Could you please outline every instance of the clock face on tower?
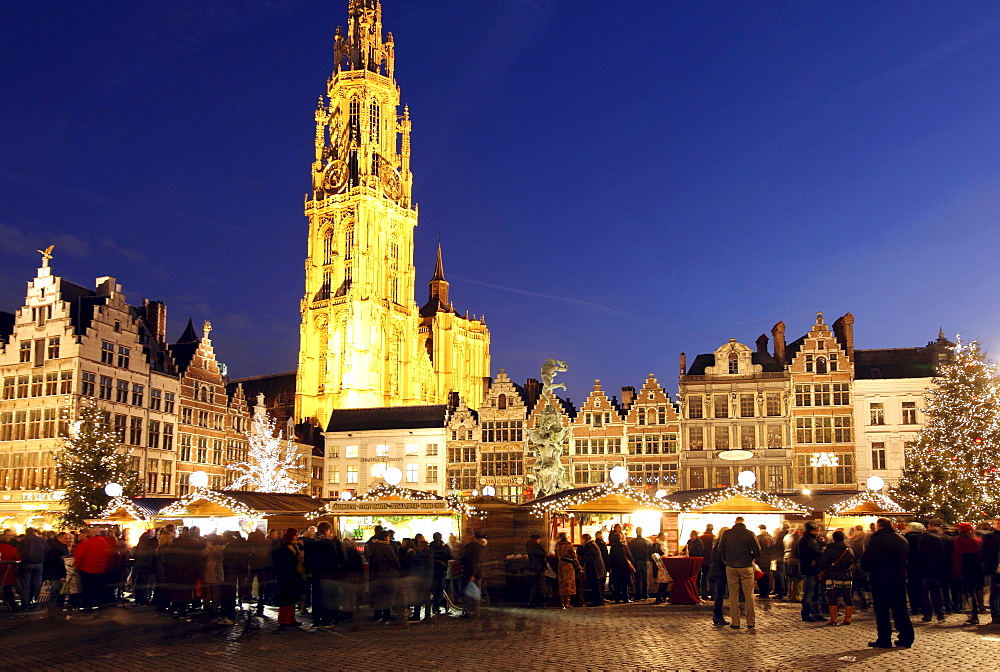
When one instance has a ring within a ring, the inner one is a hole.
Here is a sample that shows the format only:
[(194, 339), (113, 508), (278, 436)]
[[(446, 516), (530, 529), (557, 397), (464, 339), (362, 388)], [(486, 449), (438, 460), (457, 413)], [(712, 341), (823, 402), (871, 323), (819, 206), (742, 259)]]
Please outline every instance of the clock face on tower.
[(346, 162), (338, 159), (333, 161), (328, 164), (324, 172), (323, 183), (323, 187), (326, 191), (334, 193), (340, 193), (346, 185), (349, 171)]
[(402, 193), (402, 187), (399, 175), (396, 170), (387, 164), (383, 164), (380, 171), (383, 185), (383, 191), (387, 198), (394, 201), (398, 201)]

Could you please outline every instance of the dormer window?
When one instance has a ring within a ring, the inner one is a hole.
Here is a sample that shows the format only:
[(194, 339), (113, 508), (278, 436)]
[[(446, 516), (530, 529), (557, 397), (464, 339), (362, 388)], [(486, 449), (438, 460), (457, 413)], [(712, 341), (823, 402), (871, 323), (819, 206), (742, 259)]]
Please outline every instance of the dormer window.
[(728, 362), (728, 370), (729, 374), (735, 374), (739, 373), (739, 367), (738, 356), (734, 353), (735, 354), (730, 354)]

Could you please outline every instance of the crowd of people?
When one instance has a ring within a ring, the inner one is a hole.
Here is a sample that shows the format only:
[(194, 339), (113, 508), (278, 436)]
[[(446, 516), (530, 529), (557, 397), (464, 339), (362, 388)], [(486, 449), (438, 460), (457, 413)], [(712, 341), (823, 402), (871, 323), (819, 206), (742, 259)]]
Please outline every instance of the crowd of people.
[[(868, 645), (876, 648), (911, 647), (915, 638), (911, 618), (943, 622), (951, 614), (968, 614), (965, 625), (980, 625), (980, 614), (985, 612), (984, 589), (989, 582), (989, 612), (993, 624), (1000, 624), (1000, 533), (988, 523), (946, 526), (942, 520), (911, 521), (899, 532), (888, 519), (880, 519), (868, 527), (828, 530), (812, 520), (794, 528), (787, 523), (772, 534), (762, 524), (757, 535), (747, 529), (742, 517), (737, 517), (732, 528), (722, 528), (716, 536), (710, 524), (703, 535), (693, 531), (686, 552), (704, 557), (702, 599), (714, 599), (713, 624), (738, 629), (743, 618), (750, 629), (756, 626), (754, 599), (778, 599), (801, 603), (800, 618), (807, 622), (823, 622), (827, 625), (851, 625), (855, 608), (874, 610), (878, 637)], [(728, 593), (730, 621), (725, 620), (722, 606)]]
[(233, 531), (203, 536), (197, 527), (179, 528), (169, 524), (142, 534), (133, 548), (112, 528), (87, 528), (79, 531), (41, 533), (30, 527), (20, 537), (7, 530), (0, 536), (0, 576), (4, 602), (11, 611), (26, 611), (43, 605), (74, 610), (83, 618), (105, 605), (130, 601), (188, 621), (196, 613), (222, 625), (233, 625), (239, 615), (263, 617), (265, 605), (278, 607), (278, 630), (301, 626), (296, 614), (310, 613), (312, 628), (351, 628), (359, 600), (368, 594), (376, 622), (390, 623), (426, 622), (461, 605), (462, 618), (478, 617), (480, 601), (487, 599), (483, 559), (486, 534), (469, 530), (463, 543), (451, 534), (448, 543), (436, 532), (429, 541), (419, 534), (397, 541), (393, 531), (379, 526), (361, 550), (353, 538), (343, 538), (326, 522), (300, 531), (295, 528), (245, 534)]

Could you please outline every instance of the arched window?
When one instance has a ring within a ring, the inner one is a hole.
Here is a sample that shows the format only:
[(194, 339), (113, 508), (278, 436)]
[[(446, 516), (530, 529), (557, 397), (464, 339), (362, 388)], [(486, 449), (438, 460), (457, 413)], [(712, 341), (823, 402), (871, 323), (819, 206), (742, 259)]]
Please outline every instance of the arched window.
[(657, 424), (657, 413), (656, 409), (648, 409), (646, 412), (646, 424), (650, 425)]
[(815, 362), (817, 374), (824, 374), (828, 372), (827, 361), (825, 357), (818, 357)]
[(507, 409), (507, 399), (505, 394), (500, 394), (497, 398), (497, 405), (498, 409)]
[(352, 97), (349, 106), (349, 126), (352, 139), (360, 141), (360, 129), (359, 125), (360, 103), (357, 97)]
[(735, 353), (729, 354), (728, 365), (728, 372), (731, 374), (735, 374), (739, 373), (739, 366), (738, 357)]
[(353, 258), (353, 249), (355, 242), (353, 224), (348, 226), (345, 232), (345, 243), (344, 256), (345, 260), (349, 260)]
[(370, 118), (370, 129), (369, 127), (370, 142), (378, 145), (380, 137), (380, 107), (378, 101), (372, 101), (369, 108)]
[(325, 266), (333, 263), (334, 239), (334, 230), (331, 228), (325, 232), (323, 242), (323, 262)]

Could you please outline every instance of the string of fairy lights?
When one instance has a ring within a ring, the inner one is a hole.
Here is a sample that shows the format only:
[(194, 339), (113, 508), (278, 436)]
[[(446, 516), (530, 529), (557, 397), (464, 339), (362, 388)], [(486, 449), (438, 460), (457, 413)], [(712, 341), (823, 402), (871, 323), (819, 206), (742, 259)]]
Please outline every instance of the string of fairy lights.
[(204, 500), (228, 509), (236, 516), (245, 516), (249, 518), (257, 518), (261, 516), (261, 512), (257, 511), (228, 495), (222, 492), (201, 487), (194, 487), (190, 492), (165, 507), (159, 511), (158, 517), (183, 516), (188, 513), (188, 507), (195, 502)]

